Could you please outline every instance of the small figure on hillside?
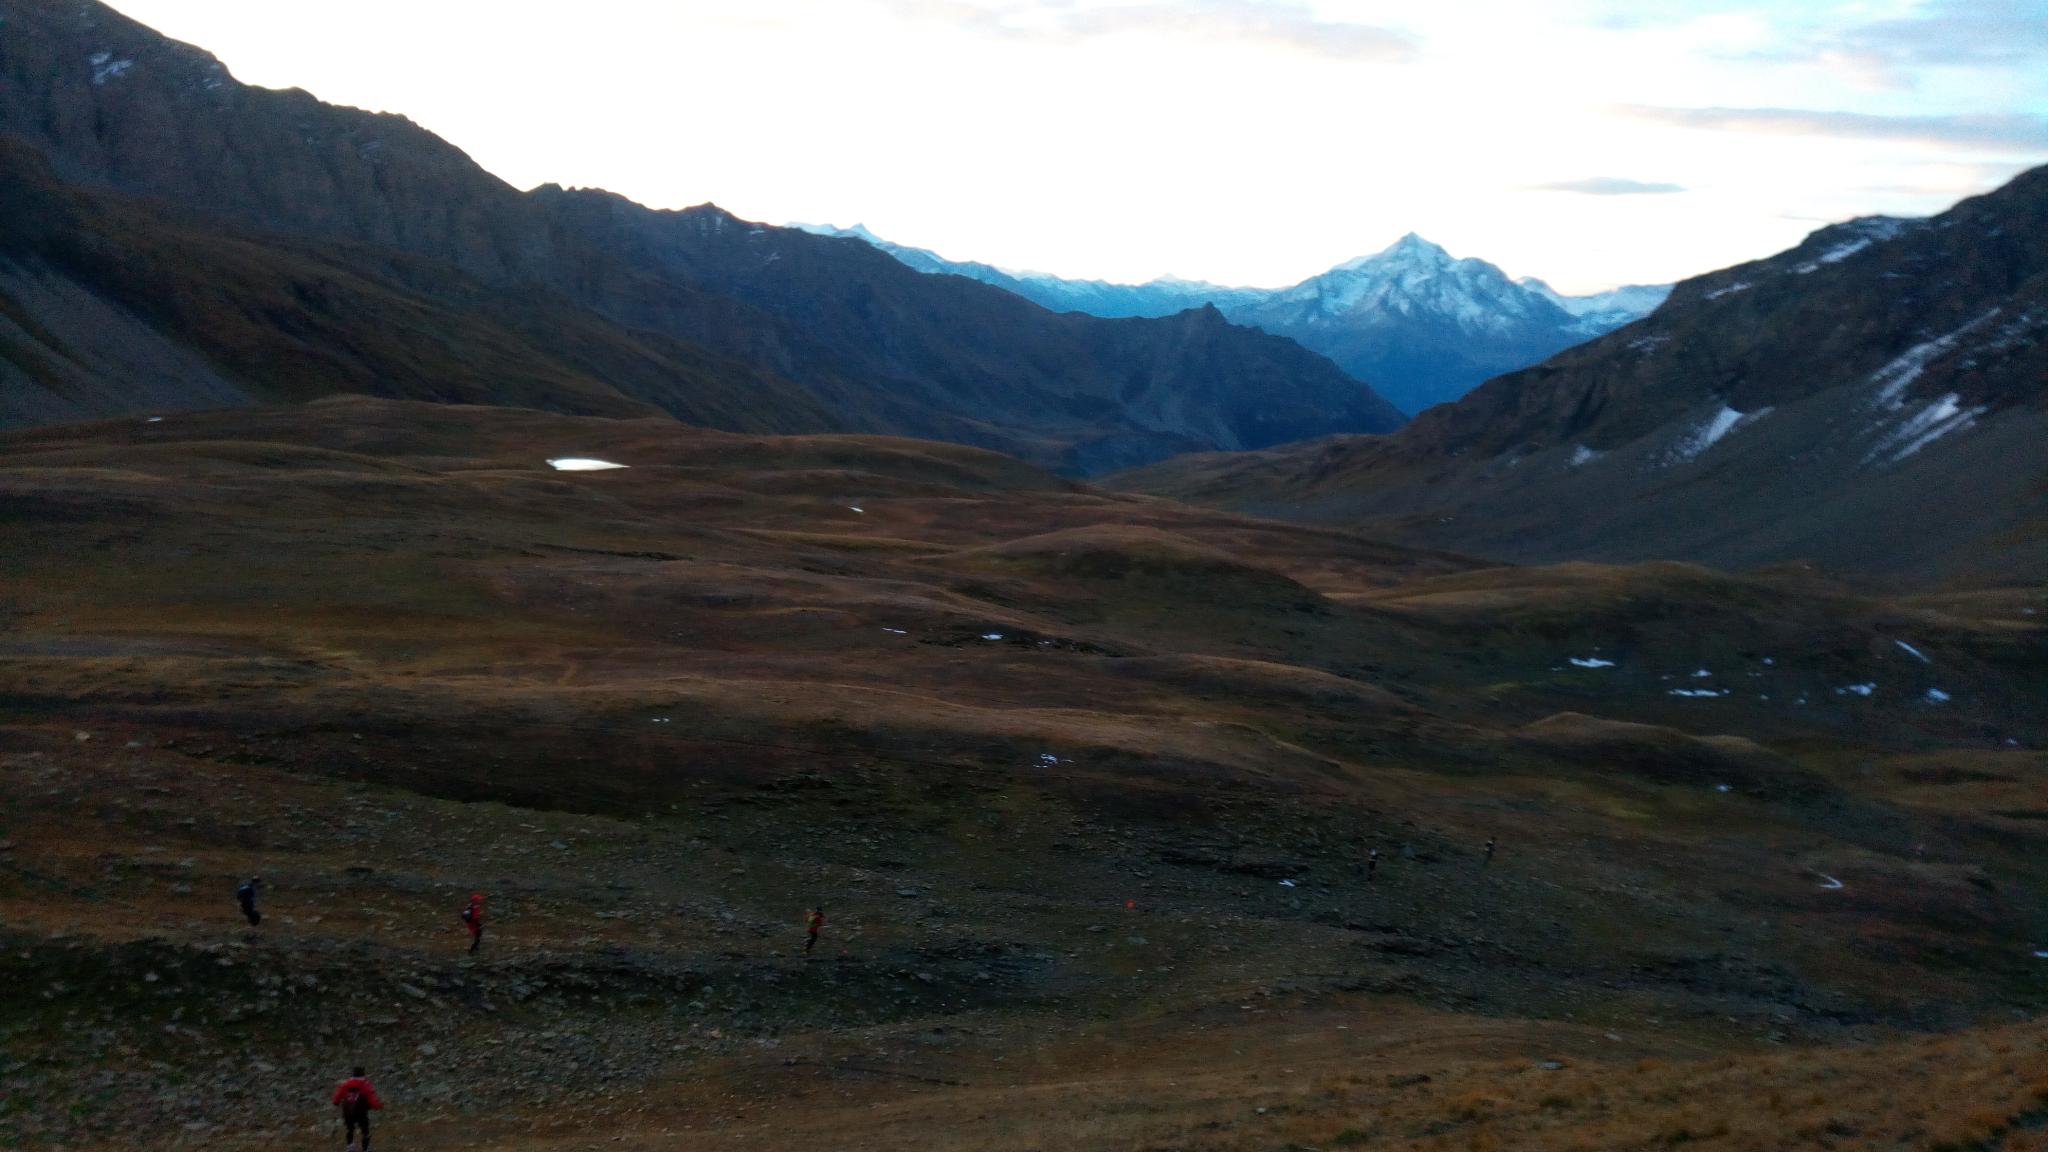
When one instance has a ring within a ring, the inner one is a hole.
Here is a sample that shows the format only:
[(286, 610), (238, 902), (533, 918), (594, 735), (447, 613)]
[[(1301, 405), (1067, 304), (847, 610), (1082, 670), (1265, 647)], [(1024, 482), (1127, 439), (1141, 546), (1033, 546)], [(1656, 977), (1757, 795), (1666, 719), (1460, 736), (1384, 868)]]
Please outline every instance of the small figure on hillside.
[(809, 909), (805, 917), (806, 940), (803, 951), (806, 956), (811, 954), (817, 942), (824, 923), (824, 916), (821, 905)]
[(1367, 861), (1367, 879), (1370, 883), (1374, 878), (1379, 861), (1380, 854), (1378, 849), (1375, 847), (1369, 850)]
[(479, 949), (484, 928), (485, 914), (483, 893), (473, 892), (460, 916), (471, 937), (470, 953), (476, 953)]
[(1484, 852), (1484, 863), (1489, 866), (1493, 861), (1496, 851), (1497, 846), (1495, 838), (1489, 837), (1486, 842)]
[[(349, 1152), (370, 1152), (371, 1142), (370, 1111), (381, 1110), (383, 1106), (373, 1087), (367, 1079), (365, 1067), (356, 1066), (350, 1077), (339, 1084), (330, 1100), (339, 1110), (344, 1123)], [(356, 1139), (360, 1130), (360, 1142)]]
[(260, 925), (262, 916), (256, 905), (261, 878), (252, 876), (237, 888), (236, 897), (241, 911), (251, 927)]

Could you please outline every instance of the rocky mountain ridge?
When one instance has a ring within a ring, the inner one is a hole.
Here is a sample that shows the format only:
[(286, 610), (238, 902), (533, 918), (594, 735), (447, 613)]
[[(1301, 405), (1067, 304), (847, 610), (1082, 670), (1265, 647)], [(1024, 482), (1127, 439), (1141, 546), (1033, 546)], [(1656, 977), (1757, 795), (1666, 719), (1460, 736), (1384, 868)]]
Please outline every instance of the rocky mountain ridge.
[(1993, 578), (2048, 569), (2048, 167), (1925, 221), (1867, 218), (1820, 229), (1791, 251), (1682, 282), (1653, 315), (1534, 367), (1493, 379), (1457, 403), (1427, 411), (1394, 437), (1338, 438), (1246, 457), (1178, 461), (1128, 478), (1137, 487), (1287, 515), (1378, 524), (1408, 539), (1512, 560), (1682, 558), (1735, 566), (1810, 559), (1847, 571), (1909, 580)]
[[(1388, 431), (1402, 419), (1367, 387), (1293, 343), (1230, 325), (1211, 311), (1170, 319), (1113, 321), (1053, 314), (991, 287), (921, 276), (868, 248), (739, 220), (711, 205), (679, 212), (653, 211), (606, 193), (546, 186), (524, 194), (484, 171), (456, 148), (402, 118), (325, 105), (307, 93), (242, 86), (203, 50), (170, 41), (98, 3), (3, 0), (0, 130), (19, 139), (80, 195), (133, 197), (138, 211), (170, 210), (262, 246), (333, 245), (325, 257), (371, 279), (397, 270), (440, 308), (462, 293), (550, 299), (579, 318), (571, 331), (527, 333), (556, 357), (591, 344), (594, 324), (607, 344), (687, 346), (691, 359), (722, 365), (720, 391), (744, 392), (764, 378), (794, 386), (792, 404), (765, 390), (740, 426), (884, 432), (992, 446), (1071, 472), (1126, 466), (1193, 449), (1260, 447), (1330, 431)], [(84, 392), (40, 371), (39, 397), (5, 414), (16, 421), (47, 411), (123, 412), (125, 393), (177, 405), (176, 388), (143, 389), (124, 379), (100, 380)], [(690, 400), (690, 384), (655, 380), (611, 389), (689, 420), (728, 405)], [(293, 393), (299, 384), (240, 375), (231, 388), (258, 399)], [(168, 333), (174, 346), (211, 363), (212, 330)], [(322, 358), (347, 358), (347, 322), (333, 317)], [(544, 390), (519, 401), (582, 411), (579, 401), (550, 402)], [(43, 275), (18, 250), (4, 254), (27, 277)], [(287, 331), (317, 327), (303, 316), (274, 315)], [(219, 402), (218, 388), (191, 394), (194, 405)], [(72, 280), (94, 296), (106, 285)], [(50, 310), (16, 302), (22, 316)]]
[(891, 243), (862, 226), (793, 225), (805, 230), (864, 241), (920, 272), (961, 276), (1003, 288), (1057, 311), (1076, 311), (1101, 316), (1159, 316), (1211, 303), (1233, 321), (1297, 340), (1373, 386), (1409, 415), (1457, 398), (1492, 375), (1532, 364), (1576, 343), (1604, 334), (1653, 311), (1668, 294), (1669, 286), (1630, 286), (1582, 297), (1563, 296), (1538, 279), (1512, 280), (1486, 260), (1453, 258), (1442, 248), (1411, 232), (1379, 253), (1350, 260), (1295, 285), (1277, 289), (1231, 287), (1169, 277), (1132, 285), (1011, 271), (983, 263), (950, 261), (930, 250)]

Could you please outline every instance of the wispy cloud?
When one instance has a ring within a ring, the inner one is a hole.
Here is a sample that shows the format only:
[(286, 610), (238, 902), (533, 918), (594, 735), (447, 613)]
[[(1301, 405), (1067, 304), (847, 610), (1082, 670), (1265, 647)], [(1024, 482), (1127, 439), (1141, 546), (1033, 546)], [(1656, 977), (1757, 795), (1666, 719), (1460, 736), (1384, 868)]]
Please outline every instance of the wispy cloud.
[(1640, 181), (1621, 177), (1602, 176), (1532, 185), (1530, 189), (1536, 191), (1570, 193), (1601, 196), (1612, 196), (1678, 193), (1688, 191), (1684, 186), (1672, 183)]
[(1975, 146), (2032, 151), (2048, 150), (2048, 116), (2019, 113), (2007, 114), (1894, 116), (1837, 111), (1780, 108), (1674, 107), (1623, 105), (1619, 110), (1630, 117), (1688, 128), (1718, 131)]
[(1902, 69), (1929, 66), (2017, 66), (2048, 59), (2048, 0), (1935, 0), (1910, 17), (1879, 21), (1848, 28), (1837, 37), (1833, 50), (1875, 68)]
[(1320, 18), (1309, 5), (1281, 0), (1181, 0), (1177, 2), (1123, 2), (1085, 3), (1074, 0), (884, 0), (884, 6), (904, 18), (947, 24), (979, 34), (1010, 39), (1071, 43), (1126, 34), (1162, 35), (1215, 42), (1260, 44), (1319, 56), (1394, 63), (1412, 60), (1419, 52), (1419, 43), (1413, 35), (1395, 28)]
[(2048, 0), (1927, 0), (1908, 15), (1864, 22), (1811, 27), (1789, 37), (1785, 44), (1744, 56), (1770, 62), (1809, 62), (1835, 66), (1876, 87), (1912, 89), (1925, 69), (1942, 67), (1986, 70), (2035, 68), (2048, 63)]

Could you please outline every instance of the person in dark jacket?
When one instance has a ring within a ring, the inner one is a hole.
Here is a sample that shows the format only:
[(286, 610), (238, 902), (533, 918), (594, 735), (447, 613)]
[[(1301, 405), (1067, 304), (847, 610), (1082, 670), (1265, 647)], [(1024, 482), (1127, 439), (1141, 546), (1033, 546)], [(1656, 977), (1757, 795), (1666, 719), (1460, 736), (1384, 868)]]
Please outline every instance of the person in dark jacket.
[[(340, 1109), (350, 1152), (370, 1152), (371, 1142), (370, 1114), (372, 1110), (381, 1110), (383, 1106), (370, 1082), (363, 1067), (357, 1066), (350, 1077), (339, 1083), (330, 1102)], [(356, 1138), (359, 1130), (361, 1136), (360, 1143)]]
[(251, 877), (238, 887), (236, 895), (240, 909), (251, 927), (259, 926), (263, 916), (256, 906), (258, 891), (261, 881), (260, 877)]

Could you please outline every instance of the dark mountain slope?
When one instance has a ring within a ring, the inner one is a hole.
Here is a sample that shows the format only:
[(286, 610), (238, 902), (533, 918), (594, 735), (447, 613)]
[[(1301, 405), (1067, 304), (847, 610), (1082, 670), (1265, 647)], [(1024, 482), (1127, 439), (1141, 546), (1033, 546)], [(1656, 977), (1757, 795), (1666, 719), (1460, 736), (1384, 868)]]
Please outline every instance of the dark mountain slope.
[(832, 416), (797, 386), (671, 338), (624, 329), (558, 298), (489, 289), (442, 263), (352, 246), (245, 231), (116, 195), (90, 194), (58, 184), (37, 153), (0, 139), (0, 382), (0, 424), (85, 418), (108, 411), (165, 410), (306, 399), (341, 392), (452, 402), (514, 404), (575, 413), (625, 415), (662, 411), (689, 422), (766, 432), (831, 425)]
[(1862, 220), (1821, 230), (1793, 251), (1683, 283), (1654, 315), (1536, 367), (1492, 380), (1459, 403), (1428, 411), (1395, 437), (1335, 439), (1251, 457), (1179, 461), (1126, 478), (1135, 487), (1304, 517), (1376, 522), (1418, 541), (1512, 559), (1680, 557), (1733, 566), (1806, 558), (1848, 570), (1900, 577), (1995, 577), (2048, 572), (2048, 169), (2038, 169), (1929, 221)]
[[(206, 52), (172, 42), (96, 3), (0, 0), (0, 127), (42, 150), (65, 180), (160, 200), (240, 226), (400, 253), (451, 266), (482, 288), (522, 298), (539, 288), (628, 328), (698, 345), (799, 383), (832, 415), (818, 426), (939, 437), (996, 447), (1073, 470), (1133, 464), (1192, 449), (1262, 447), (1304, 435), (1393, 429), (1402, 418), (1368, 389), (1319, 356), (1212, 316), (1120, 321), (1051, 314), (996, 289), (954, 277), (925, 277), (862, 244), (746, 224), (712, 207), (659, 213), (610, 195), (548, 187), (522, 194), (479, 168), (458, 150), (403, 119), (324, 105), (303, 92), (275, 92), (238, 85)], [(802, 423), (811, 417), (802, 405), (770, 418)]]

